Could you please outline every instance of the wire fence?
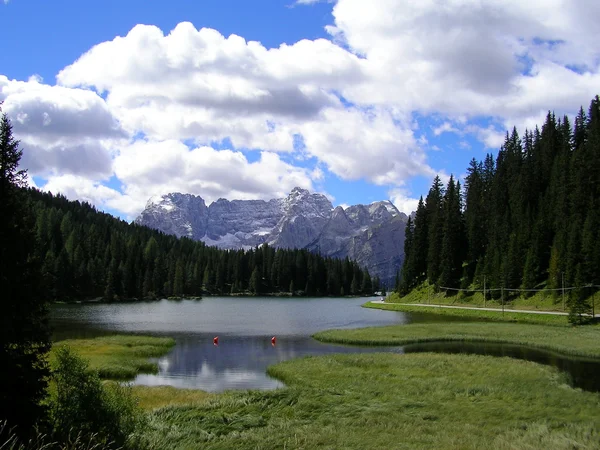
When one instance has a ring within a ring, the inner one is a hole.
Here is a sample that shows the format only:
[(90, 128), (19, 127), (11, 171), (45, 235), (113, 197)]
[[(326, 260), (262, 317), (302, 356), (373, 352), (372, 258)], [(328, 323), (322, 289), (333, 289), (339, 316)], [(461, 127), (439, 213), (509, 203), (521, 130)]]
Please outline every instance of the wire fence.
[(544, 292), (569, 291), (577, 289), (594, 288), (599, 289), (600, 285), (586, 284), (586, 285), (556, 288), (533, 289), (513, 288), (506, 288), (502, 287), (498, 288), (476, 289), (463, 289), (440, 286), (436, 287), (441, 290), (449, 291), (466, 292), (491, 292), (495, 291), (514, 292)]
[[(436, 292), (442, 291), (446, 292), (472, 294), (479, 293), (483, 293), (483, 305), (472, 305), (486, 307), (488, 301), (492, 301), (501, 305), (503, 311), (508, 301), (517, 294), (521, 296), (524, 294), (530, 294), (541, 293), (550, 295), (556, 299), (555, 304), (562, 303), (562, 310), (566, 312), (571, 292), (575, 290), (583, 291), (583, 297), (590, 300), (589, 306), (592, 310), (592, 314), (595, 315), (596, 295), (600, 290), (600, 285), (590, 283), (578, 286), (565, 286), (557, 288), (532, 289), (518, 288), (509, 288), (503, 287), (487, 288), (484, 283), (484, 288), (469, 289), (430, 285), (428, 292), (428, 303), (432, 303), (432, 291), (435, 287)], [(435, 296), (433, 299), (435, 304)]]

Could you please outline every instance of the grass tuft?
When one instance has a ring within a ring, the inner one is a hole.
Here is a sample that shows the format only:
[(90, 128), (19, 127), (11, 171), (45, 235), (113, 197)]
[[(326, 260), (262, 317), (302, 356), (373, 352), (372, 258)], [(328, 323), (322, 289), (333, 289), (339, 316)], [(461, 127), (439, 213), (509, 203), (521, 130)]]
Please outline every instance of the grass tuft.
[(199, 390), (185, 389), (180, 389), (169, 386), (141, 386), (137, 385), (132, 387), (132, 394), (138, 401), (139, 406), (145, 410), (152, 410), (169, 406), (196, 405), (204, 403), (210, 400), (216, 395)]

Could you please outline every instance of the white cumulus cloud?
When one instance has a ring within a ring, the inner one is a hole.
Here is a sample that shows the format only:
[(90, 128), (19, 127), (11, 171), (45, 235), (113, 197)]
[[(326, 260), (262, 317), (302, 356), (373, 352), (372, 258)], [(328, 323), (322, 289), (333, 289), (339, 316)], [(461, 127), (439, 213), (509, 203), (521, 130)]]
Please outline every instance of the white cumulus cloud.
[[(509, 120), (523, 120), (540, 110), (554, 109), (567, 112), (587, 103), (596, 92), (600, 81), (600, 29), (593, 17), (600, 17), (600, 4), (593, 0), (574, 3), (563, 0), (537, 0), (526, 2), (514, 0), (465, 0), (405, 2), (400, 0), (339, 0), (333, 10), (336, 25), (329, 30), (343, 40), (352, 50), (364, 56), (366, 69), (370, 75), (366, 82), (357, 83), (345, 91), (349, 100), (366, 104), (394, 105), (405, 110), (426, 113), (440, 113), (450, 116), (495, 116)], [(531, 67), (525, 67), (527, 60)]]
[(178, 192), (200, 195), (209, 203), (222, 197), (233, 199), (268, 199), (286, 196), (296, 186), (313, 190), (310, 170), (296, 167), (283, 161), (277, 153), (262, 151), (257, 161), (250, 162), (242, 152), (228, 150), (218, 150), (205, 146), (190, 149), (176, 139), (166, 141), (137, 141), (123, 149), (115, 159), (115, 174), (124, 185), (124, 193), (130, 198), (129, 213), (139, 213), (150, 196)]
[(0, 101), (4, 101), (3, 109), (11, 119), (15, 136), (21, 140), (21, 145), (25, 150), (22, 161), (23, 166), (28, 169), (32, 175), (63, 174), (71, 174), (95, 177), (109, 177), (112, 172), (112, 148), (115, 143), (128, 137), (101, 97), (91, 91), (83, 89), (72, 89), (41, 84), (38, 78), (33, 77), (27, 82), (16, 81), (0, 75)]
[(191, 23), (181, 23), (167, 35), (155, 26), (137, 25), (126, 36), (96, 45), (73, 64), (61, 71), (57, 78), (61, 85), (72, 87), (91, 87), (108, 94), (107, 102), (130, 132), (143, 132), (157, 139), (195, 139), (203, 143), (228, 138), (238, 147), (290, 151), (292, 142), (289, 124), (316, 116), (323, 108), (338, 105), (339, 101), (329, 90), (361, 78), (360, 59), (327, 40), (303, 41), (273, 49), (235, 35), (224, 37), (216, 30), (204, 28), (197, 31)]
[(415, 140), (411, 130), (396, 125), (391, 114), (385, 110), (335, 109), (331, 108), (323, 111), (319, 117), (300, 126), (299, 130), (304, 138), (307, 152), (325, 163), (331, 172), (346, 180), (366, 179), (380, 185), (402, 183), (408, 178), (418, 175), (430, 175), (435, 172), (427, 165), (425, 154)]
[[(416, 204), (411, 192), (406, 190), (407, 181), (416, 176), (433, 176), (443, 168), (432, 168), (427, 157), (428, 137), (451, 133), (474, 136), (488, 148), (495, 149), (503, 142), (505, 128), (539, 124), (548, 109), (571, 114), (597, 94), (600, 83), (600, 2), (556, 0), (461, 0), (408, 2), (401, 0), (337, 0), (333, 7), (333, 21), (327, 28), (331, 39), (304, 40), (271, 48), (236, 35), (224, 36), (217, 30), (181, 23), (167, 33), (152, 25), (136, 25), (125, 35), (97, 44), (57, 75), (58, 85), (52, 87), (36, 76), (27, 81), (9, 80), (0, 74), (0, 97), (26, 152), (23, 161), (32, 173), (48, 178), (47, 187), (94, 200), (130, 215), (138, 212), (149, 196), (175, 190), (199, 194), (206, 198), (269, 198), (283, 195), (296, 185), (308, 188), (324, 179), (324, 170), (344, 180), (364, 180), (390, 188), (388, 192), (399, 208), (406, 211)], [(121, 192), (103, 185), (101, 181), (114, 175), (122, 184)], [(415, 116), (436, 119), (417, 132)], [(311, 4), (317, 0), (299, 0), (294, 4)]]

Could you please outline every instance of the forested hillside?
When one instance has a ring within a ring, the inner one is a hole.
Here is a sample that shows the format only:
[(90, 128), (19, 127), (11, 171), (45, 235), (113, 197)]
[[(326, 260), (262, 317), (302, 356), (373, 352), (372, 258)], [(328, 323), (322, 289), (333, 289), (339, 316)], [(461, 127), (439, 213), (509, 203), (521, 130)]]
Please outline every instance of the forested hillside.
[(379, 283), (354, 262), (320, 257), (305, 250), (276, 250), (265, 245), (251, 250), (220, 250), (186, 238), (179, 239), (145, 227), (127, 223), (107, 214), (98, 212), (90, 204), (68, 201), (65, 197), (28, 190), (29, 207), (36, 220), (36, 255), (41, 262), (44, 288), (51, 300), (78, 300), (102, 297), (106, 300), (157, 298), (175, 296), (197, 296), (208, 294), (295, 292), (307, 295), (324, 295), (371, 294)]
[[(438, 287), (482, 289), (485, 280), (489, 289), (521, 289), (575, 287), (600, 284), (600, 97), (592, 100), (587, 113), (581, 108), (573, 123), (567, 116), (560, 118), (549, 112), (541, 129), (527, 130), (521, 138), (515, 128), (506, 138), (495, 159), (489, 153), (483, 161), (472, 160), (468, 169), (464, 189), (452, 176), (445, 188), (437, 177), (424, 201), (421, 197), (414, 219), (407, 224), (405, 246), (406, 257), (397, 288), (403, 294), (425, 281)], [(499, 290), (491, 293), (500, 296)]]

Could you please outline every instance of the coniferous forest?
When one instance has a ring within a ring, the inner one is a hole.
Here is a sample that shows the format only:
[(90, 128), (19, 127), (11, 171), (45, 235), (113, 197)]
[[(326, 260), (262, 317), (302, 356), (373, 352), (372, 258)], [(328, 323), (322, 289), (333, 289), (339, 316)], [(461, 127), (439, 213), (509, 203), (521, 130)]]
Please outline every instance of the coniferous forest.
[(541, 129), (527, 130), (520, 137), (515, 128), (508, 134), (495, 159), (489, 153), (483, 161), (471, 160), (463, 186), (452, 176), (445, 187), (437, 176), (425, 199), (421, 198), (415, 216), (406, 224), (405, 261), (397, 282), (397, 290), (403, 295), (425, 281), (439, 288), (482, 289), (485, 280), (492, 296), (499, 297), (501, 289), (521, 290), (523, 295), (530, 295), (533, 289), (559, 289), (564, 286), (573, 287), (570, 298), (583, 300), (591, 291), (582, 287), (600, 284), (600, 99), (597, 95), (592, 101), (587, 112), (582, 107), (573, 121), (566, 116), (558, 117), (549, 112)]
[(99, 298), (110, 300), (195, 296), (207, 294), (270, 293), (299, 293), (303, 295), (369, 295), (378, 288), (379, 283), (352, 261), (327, 258), (302, 250), (275, 249), (266, 245), (248, 250), (222, 250), (185, 238), (179, 239), (145, 227), (128, 223), (96, 210), (91, 205), (31, 189), (27, 191), (28, 203), (35, 221), (35, 254), (41, 265), (44, 290), (51, 300), (77, 300)]
[[(12, 123), (0, 109), (0, 308), (0, 448), (121, 448), (141, 418), (134, 399), (117, 385), (105, 390), (97, 374), (88, 371), (87, 363), (65, 348), (57, 351), (56, 362), (51, 369), (49, 354), (51, 344), (48, 320), (48, 300), (69, 300), (102, 299), (109, 301), (240, 293), (256, 294), (278, 292), (308, 295), (371, 294), (379, 285), (353, 261), (320, 257), (305, 250), (274, 249), (266, 245), (249, 250), (229, 251), (209, 247), (200, 242), (169, 236), (146, 227), (130, 224), (98, 211), (89, 204), (69, 201), (65, 197), (26, 188), (26, 171), (18, 169), (23, 152), (12, 134)], [(47, 436), (57, 441), (44, 443)], [(49, 390), (50, 379), (55, 385)]]

